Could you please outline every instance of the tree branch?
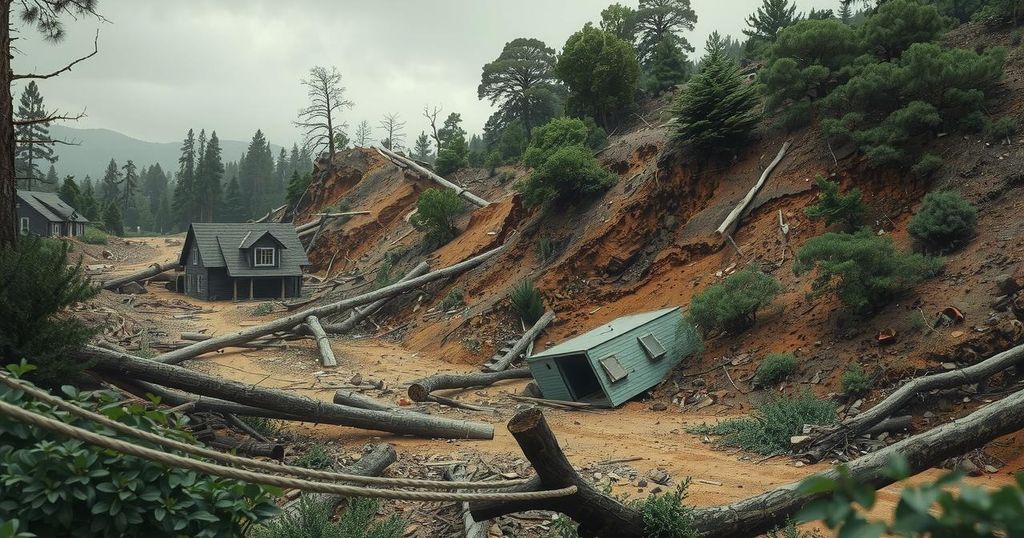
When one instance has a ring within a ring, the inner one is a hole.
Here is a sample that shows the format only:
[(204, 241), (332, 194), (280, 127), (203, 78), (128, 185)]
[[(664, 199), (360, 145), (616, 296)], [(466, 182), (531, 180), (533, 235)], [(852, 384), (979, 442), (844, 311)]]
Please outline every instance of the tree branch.
[(16, 126), (23, 126), (39, 124), (47, 124), (56, 121), (77, 121), (87, 116), (84, 111), (75, 116), (64, 115), (56, 111), (43, 118), (24, 120), (15, 120), (11, 123)]
[(69, 71), (77, 64), (90, 58), (98, 53), (98, 40), (99, 30), (97, 30), (94, 40), (94, 50), (89, 54), (75, 60), (58, 70), (48, 74), (14, 74), (11, 80), (28, 79), (48, 79)]

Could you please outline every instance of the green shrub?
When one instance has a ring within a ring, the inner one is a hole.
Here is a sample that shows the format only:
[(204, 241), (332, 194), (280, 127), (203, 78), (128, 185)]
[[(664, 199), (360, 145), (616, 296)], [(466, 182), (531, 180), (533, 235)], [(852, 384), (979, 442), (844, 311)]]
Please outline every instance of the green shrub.
[(812, 220), (824, 220), (826, 225), (831, 225), (838, 222), (843, 222), (850, 230), (860, 224), (864, 217), (866, 210), (860, 190), (855, 188), (844, 194), (839, 193), (839, 184), (819, 176), (816, 180), (816, 184), (820, 191), (817, 202), (805, 209), (806, 216)]
[(956, 193), (948, 190), (926, 194), (921, 208), (910, 220), (908, 230), (911, 236), (927, 247), (942, 252), (949, 251), (973, 237), (977, 222), (977, 209)]
[(833, 401), (820, 399), (808, 391), (793, 397), (778, 397), (756, 408), (752, 417), (726, 420), (712, 426), (705, 425), (692, 429), (691, 433), (721, 435), (721, 442), (726, 446), (738, 447), (744, 450), (765, 455), (771, 455), (783, 453), (789, 450), (791, 436), (801, 434), (804, 425), (829, 425), (835, 423), (837, 407)]
[(295, 512), (286, 514), (264, 525), (253, 528), (252, 535), (256, 538), (402, 538), (406, 522), (395, 515), (379, 522), (375, 521), (376, 514), (379, 509), (379, 503), (376, 499), (362, 498), (352, 498), (337, 524), (332, 522), (333, 504), (330, 499), (303, 495)]
[(644, 524), (643, 533), (645, 538), (696, 538), (701, 535), (694, 529), (694, 518), (693, 509), (683, 504), (689, 483), (689, 479), (677, 486), (675, 490), (659, 494), (652, 494), (645, 498), (632, 501), (630, 507), (640, 512)]
[(523, 321), (526, 325), (532, 325), (542, 317), (544, 313), (544, 309), (542, 297), (540, 292), (534, 285), (532, 281), (524, 278), (513, 290), (510, 295), (511, 305), (513, 310)]
[(96, 227), (90, 225), (85, 228), (84, 233), (81, 238), (82, 241), (88, 244), (104, 245), (108, 244), (108, 234)]
[(441, 307), (442, 311), (446, 311), (460, 307), (465, 306), (464, 291), (460, 288), (457, 288), (450, 290), (441, 303)]
[(891, 0), (879, 6), (876, 13), (867, 18), (861, 29), (865, 47), (882, 60), (897, 58), (914, 43), (924, 43), (933, 41), (939, 37), (946, 28), (946, 21), (935, 7), (916, 0)]
[(496, 150), (488, 154), (484, 164), (488, 171), (489, 176), (492, 177), (496, 174), (496, 168), (502, 164), (501, 156)]
[(550, 120), (548, 123), (533, 129), (529, 144), (523, 156), (524, 165), (534, 168), (539, 167), (561, 148), (573, 146), (587, 147), (589, 131), (586, 123), (578, 118), (561, 117)]
[(878, 236), (866, 227), (853, 234), (829, 233), (808, 240), (797, 254), (794, 266), (794, 274), (801, 275), (816, 268), (817, 275), (813, 283), (812, 297), (833, 291), (845, 305), (857, 311), (870, 311), (886, 303), (897, 294), (910, 288), (939, 271), (941, 267), (941, 260), (914, 253), (904, 253), (895, 249), (891, 236)]
[(35, 382), (49, 386), (69, 382), (87, 365), (68, 357), (70, 351), (81, 348), (97, 330), (66, 314), (67, 307), (94, 297), (98, 291), (81, 271), (81, 263), (68, 267), (68, 243), (48, 244), (37, 235), (21, 236), (14, 245), (0, 247), (0, 311), (0, 358), (4, 364), (17, 363), (24, 359), (33, 361), (39, 368), (31, 376)]
[(1011, 139), (1017, 132), (1019, 127), (1018, 119), (1007, 116), (993, 122), (989, 126), (989, 134), (992, 139), (1001, 142)]
[[(0, 418), (0, 521), (19, 519), (19, 529), (40, 536), (186, 536), (207, 537), (240, 536), (248, 525), (265, 520), (279, 512), (272, 502), (272, 494), (281, 494), (278, 490), (197, 473), (106, 450), (4, 417)], [(100, 391), (81, 393), (72, 386), (63, 386), (64, 396), (75, 404), (97, 412), (132, 427), (184, 442), (196, 443), (186, 431), (187, 420), (181, 416), (122, 402), (114, 392)], [(111, 430), (33, 399), (21, 392), (1, 386), (0, 400), (93, 432), (162, 450), (166, 449)], [(25, 368), (10, 364), (8, 371), (23, 372)]]
[(516, 189), (523, 193), (525, 203), (530, 206), (551, 203), (558, 205), (568, 205), (606, 190), (617, 183), (618, 177), (614, 174), (603, 169), (594, 157), (589, 149), (579, 145), (571, 145), (556, 150), (532, 172), (527, 179), (516, 184)]
[(251, 311), (251, 316), (264, 316), (269, 314), (273, 312), (275, 306), (271, 303), (260, 303), (254, 307)]
[(942, 158), (934, 154), (925, 153), (912, 168), (911, 170), (914, 175), (920, 178), (928, 178), (935, 174), (944, 164)]
[(822, 98), (841, 82), (840, 71), (850, 65), (861, 52), (861, 43), (856, 31), (851, 26), (836, 20), (804, 20), (782, 29), (770, 49), (766, 68), (761, 71), (759, 78), (767, 97), (766, 106), (768, 110), (774, 110), (810, 99)]
[(759, 365), (755, 372), (754, 379), (755, 384), (764, 387), (770, 386), (783, 380), (796, 371), (798, 364), (797, 360), (793, 353), (771, 353), (766, 356)]
[(776, 279), (758, 270), (746, 269), (726, 277), (724, 281), (711, 285), (691, 300), (689, 314), (693, 322), (706, 333), (712, 331), (722, 331), (739, 332), (754, 325), (758, 310), (771, 303), (774, 298), (781, 290), (781, 286)]
[(431, 246), (440, 246), (454, 238), (457, 233), (454, 223), (455, 218), (463, 208), (463, 201), (453, 190), (428, 188), (420, 195), (417, 205), (417, 211), (410, 220), (411, 224), (418, 230), (425, 231), (425, 242)]
[(238, 416), (240, 420), (259, 433), (269, 438), (276, 437), (280, 435), (283, 427), (281, 422), (277, 420), (264, 417)]
[(554, 242), (550, 238), (544, 237), (538, 240), (536, 245), (537, 255), (542, 264), (546, 264), (554, 258), (555, 248)]
[(1023, 41), (1024, 43), (1024, 31), (1019, 29), (1012, 32), (1011, 37), (1011, 41), (1012, 45), (1016, 46), (1020, 46)]
[(336, 459), (319, 444), (312, 444), (304, 453), (293, 461), (291, 465), (313, 469), (327, 469), (333, 467)]
[(812, 124), (814, 117), (814, 107), (812, 103), (809, 99), (803, 99), (795, 102), (784, 111), (781, 116), (779, 122), (779, 126), (788, 132), (797, 130)]
[(782, 526), (771, 530), (766, 534), (766, 538), (824, 538), (816, 528), (809, 531), (802, 531), (798, 528), (796, 523), (791, 519), (787, 519), (786, 523)]
[(874, 383), (861, 366), (857, 364), (851, 364), (844, 372), (841, 378), (841, 385), (844, 393), (854, 395), (863, 393), (869, 390)]

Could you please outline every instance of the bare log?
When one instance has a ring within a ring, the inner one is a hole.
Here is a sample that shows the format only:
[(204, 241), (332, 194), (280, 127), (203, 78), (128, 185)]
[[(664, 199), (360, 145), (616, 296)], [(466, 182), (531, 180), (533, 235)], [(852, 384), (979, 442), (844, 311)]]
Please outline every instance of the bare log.
[(553, 311), (547, 311), (512, 347), (508, 352), (490, 366), (488, 370), (494, 372), (504, 370), (522, 353), (527, 350), (529, 346), (550, 323), (554, 319), (555, 315)]
[(214, 338), (184, 348), (159, 355), (154, 360), (162, 363), (175, 364), (202, 354), (249, 341), (275, 332), (292, 330), (311, 315), (323, 317), (397, 295), (436, 280), (459, 274), (477, 266), (504, 250), (505, 245), (496, 248), (456, 264), (406, 281), (393, 284), (365, 294), (317, 307), (301, 311), (258, 326), (251, 327), (235, 333)]
[(311, 315), (306, 318), (306, 324), (315, 339), (320, 353), (322, 366), (327, 367), (337, 367), (336, 359), (330, 344), (330, 341), (320, 323), (319, 319), (315, 315)]
[(246, 439), (238, 439), (219, 435), (215, 435), (209, 445), (222, 450), (235, 451), (240, 454), (244, 454), (261, 457), (268, 457), (277, 460), (281, 460), (284, 458), (285, 448), (282, 444), (262, 442)]
[[(351, 465), (344, 467), (341, 472), (361, 476), (380, 476), (388, 466), (397, 461), (397, 454), (392, 445), (383, 443), (373, 445), (369, 451), (363, 454), (359, 460)], [(339, 495), (316, 493), (307, 493), (302, 495), (315, 502), (322, 502), (327, 504), (332, 512), (345, 500), (344, 496)], [(282, 508), (283, 513), (296, 516), (301, 496), (286, 503)]]
[(787, 141), (774, 159), (763, 172), (758, 180), (753, 187), (732, 211), (728, 215), (716, 231), (720, 237), (730, 235), (736, 223), (764, 185), (775, 168), (782, 160), (792, 144), (792, 141)]
[(847, 419), (833, 429), (823, 434), (809, 443), (809, 448), (803, 456), (812, 461), (820, 461), (829, 450), (848, 439), (861, 434), (903, 408), (918, 395), (941, 389), (947, 389), (977, 382), (988, 378), (1008, 368), (1024, 361), (1024, 344), (998, 354), (971, 366), (938, 374), (920, 377), (904, 384), (897, 390), (869, 410)]
[[(463, 521), (464, 533), (464, 538), (488, 538), (489, 521), (476, 522), (473, 518), (467, 501), (460, 503), (460, 514)], [(460, 464), (447, 469), (445, 473), (446, 479), (454, 481), (464, 481), (467, 477), (466, 469), (464, 465)]]
[(885, 432), (894, 432), (909, 431), (912, 426), (912, 416), (906, 415), (904, 416), (892, 417), (882, 421), (863, 432), (868, 435), (876, 435)]
[[(251, 437), (263, 443), (269, 443), (270, 440), (233, 414), (229, 413), (221, 413), (221, 417), (222, 415), (228, 423), (242, 431)], [(196, 406), (194, 402), (188, 402), (182, 405), (190, 405), (192, 409)]]
[(327, 220), (325, 217), (321, 217), (319, 225), (315, 230), (312, 237), (309, 242), (305, 247), (305, 253), (308, 255), (312, 250), (319, 236), (322, 232), (326, 224)]
[(287, 205), (284, 205), (277, 208), (269, 210), (267, 214), (260, 218), (253, 221), (255, 223), (261, 223), (265, 222), (269, 220), (271, 216), (284, 209), (287, 208)]
[(414, 401), (421, 402), (430, 401), (431, 393), (438, 390), (455, 389), (489, 386), (497, 382), (510, 379), (526, 379), (533, 378), (529, 368), (521, 368), (490, 373), (454, 374), (440, 374), (413, 381), (408, 390), (409, 397)]
[(377, 151), (397, 164), (411, 169), (420, 175), (456, 192), (461, 197), (479, 207), (484, 207), (490, 204), (488, 201), (459, 186), (452, 183), (442, 177), (411, 160), (395, 153), (386, 148), (378, 147)]
[[(252, 340), (249, 344), (260, 345), (270, 345), (278, 343), (282, 340), (297, 340), (305, 337), (302, 335), (291, 333), (282, 333)], [(205, 341), (215, 337), (211, 335), (201, 333), (184, 332), (180, 333), (180, 339), (194, 342)]]
[(103, 282), (101, 288), (109, 290), (115, 290), (121, 286), (131, 282), (134, 282), (150, 278), (159, 274), (173, 269), (179, 266), (178, 262), (170, 262), (162, 264), (154, 264), (143, 270), (124, 276)]
[[(364, 319), (382, 308), (392, 297), (388, 297), (376, 301), (366, 306), (354, 308), (347, 319), (340, 323), (323, 325), (324, 330), (328, 332), (338, 334), (347, 332), (351, 330), (360, 322)], [(421, 262), (397, 282), (401, 283), (428, 273), (429, 265), (425, 262)]]
[(106, 350), (93, 346), (89, 346), (74, 355), (92, 361), (91, 369), (112, 376), (145, 381), (201, 395), (278, 412), (312, 422), (343, 425), (358, 428), (431, 438), (493, 439), (493, 427), (488, 424), (450, 419), (410, 413), (395, 413), (347, 407), (303, 397), (286, 391), (258, 387), (174, 366)]
[(399, 410), (398, 406), (372, 398), (351, 390), (339, 389), (335, 394), (333, 398), (334, 403), (351, 407), (366, 409), (385, 411), (394, 411)]
[(178, 406), (192, 403), (194, 412), (210, 412), (235, 416), (241, 416), (258, 417), (292, 421), (308, 421), (305, 418), (281, 412), (258, 407), (244, 405), (219, 399), (183, 393), (145, 382), (116, 376), (103, 376), (110, 383), (148, 402), (150, 395), (160, 398), (161, 403), (172, 406)]

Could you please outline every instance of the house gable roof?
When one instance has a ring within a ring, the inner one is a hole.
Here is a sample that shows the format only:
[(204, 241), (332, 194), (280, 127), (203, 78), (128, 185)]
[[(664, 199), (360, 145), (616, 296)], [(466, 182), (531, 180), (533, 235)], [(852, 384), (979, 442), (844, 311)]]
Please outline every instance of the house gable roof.
[(602, 344), (627, 333), (632, 330), (647, 324), (670, 313), (678, 311), (678, 306), (659, 310), (620, 317), (605, 324), (557, 345), (544, 351), (530, 356), (529, 360), (575, 354), (584, 353)]
[(89, 221), (80, 214), (77, 210), (66, 203), (55, 193), (20, 190), (17, 193), (18, 200), (26, 204), (42, 215), (43, 217), (52, 222), (73, 222), (88, 223)]
[[(224, 267), (230, 276), (298, 276), (302, 274), (302, 268), (309, 265), (309, 261), (291, 223), (191, 223), (179, 260), (183, 265), (194, 241), (199, 252), (204, 267)], [(248, 262), (246, 244), (250, 246), (268, 233), (282, 247), (278, 255), (278, 266), (273, 268), (252, 268)]]

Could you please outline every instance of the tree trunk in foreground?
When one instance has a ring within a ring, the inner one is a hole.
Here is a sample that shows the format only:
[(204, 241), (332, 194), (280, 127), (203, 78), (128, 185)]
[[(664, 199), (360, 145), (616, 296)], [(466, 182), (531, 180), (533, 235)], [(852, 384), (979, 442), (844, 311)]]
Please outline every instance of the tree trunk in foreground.
[[(344, 467), (341, 471), (343, 473), (364, 476), (380, 476), (388, 466), (397, 461), (397, 454), (392, 445), (383, 443), (373, 445), (370, 451), (366, 453), (356, 462), (349, 466)], [(283, 513), (294, 515), (298, 512), (299, 503), (303, 497), (313, 500), (327, 503), (332, 512), (345, 500), (344, 496), (331, 494), (317, 493), (305, 493), (299, 497), (286, 503), (282, 508)]]
[(776, 166), (779, 164), (792, 144), (792, 141), (787, 141), (775, 158), (763, 172), (759, 179), (747, 194), (728, 215), (716, 231), (720, 238), (731, 234), (736, 223), (764, 185)]
[(335, 424), (358, 428), (431, 438), (493, 439), (493, 427), (489, 424), (408, 413), (395, 413), (347, 407), (303, 397), (284, 391), (259, 387), (189, 370), (181, 367), (156, 362), (91, 346), (74, 355), (92, 361), (90, 369), (112, 376), (144, 381), (254, 407), (262, 408), (297, 417), (309, 422)]
[(461, 197), (467, 200), (478, 207), (484, 207), (490, 204), (488, 201), (459, 186), (452, 183), (435, 173), (421, 166), (412, 160), (399, 155), (386, 148), (377, 148), (383, 155), (397, 164), (410, 168), (420, 175), (456, 192)]
[(454, 389), (489, 386), (499, 381), (511, 379), (528, 379), (533, 377), (528, 367), (519, 369), (507, 370), (491, 373), (455, 374), (439, 374), (414, 381), (409, 387), (408, 394), (413, 401), (422, 402), (429, 401), (432, 392), (437, 390)]
[(241, 440), (231, 437), (223, 436), (214, 434), (214, 439), (210, 442), (211, 446), (223, 450), (229, 451), (233, 450), (240, 454), (262, 457), (268, 457), (279, 461), (284, 458), (285, 450), (284, 445), (277, 443), (268, 443), (247, 439)]
[[(345, 333), (351, 330), (360, 322), (364, 319), (382, 308), (393, 297), (388, 297), (376, 301), (366, 306), (354, 308), (347, 319), (340, 323), (336, 324), (327, 324), (323, 325), (324, 330), (331, 333), (338, 334)], [(425, 262), (421, 262), (397, 282), (401, 283), (423, 275), (428, 272), (430, 266)]]
[(321, 359), (322, 366), (327, 367), (337, 367), (336, 359), (331, 346), (330, 341), (319, 320), (316, 316), (311, 315), (306, 318), (306, 324), (316, 341)]
[(143, 270), (124, 276), (113, 279), (102, 283), (102, 289), (115, 290), (128, 283), (142, 280), (153, 277), (157, 275), (173, 269), (179, 266), (179, 263), (175, 261), (162, 264), (154, 264)]
[(362, 295), (298, 312), (261, 325), (252, 327), (235, 333), (214, 338), (157, 356), (154, 361), (169, 364), (175, 364), (202, 354), (249, 341), (275, 332), (292, 330), (311, 315), (322, 317), (374, 302), (380, 299), (389, 298), (436, 280), (459, 274), (481, 264), (504, 250), (503, 245), (454, 265), (402, 282), (396, 283)]
[[(526, 510), (552, 510), (561, 512), (581, 523), (580, 536), (627, 537), (640, 538), (643, 534), (643, 524), (639, 513), (598, 493), (578, 477), (565, 457), (538, 409), (529, 409), (518, 414), (511, 420), (508, 427), (537, 472), (537, 477), (515, 491), (529, 491), (575, 484), (580, 488), (576, 495), (551, 500), (508, 503), (496, 502), (471, 503), (473, 517), (479, 521)], [(1020, 391), (979, 409), (965, 417), (908, 438), (846, 464), (854, 481), (869, 484), (877, 490), (894, 482), (886, 473), (891, 457), (899, 453), (907, 459), (911, 473), (916, 474), (932, 467), (948, 458), (966, 453), (997, 438), (1024, 428), (1024, 391)], [(746, 499), (722, 506), (694, 509), (693, 516), (695, 529), (706, 538), (730, 538), (740, 536), (755, 536), (782, 525), (808, 502), (828, 495), (801, 496), (796, 492), (800, 482), (794, 482)], [(838, 477), (836, 470), (832, 469), (811, 476)]]
[(508, 352), (492, 365), (489, 368), (490, 371), (499, 371), (504, 370), (522, 353), (526, 350), (529, 346), (550, 323), (554, 319), (555, 315), (553, 311), (547, 311), (513, 346)]
[(0, 0), (0, 37), (0, 248), (11, 245), (15, 242), (17, 234), (16, 190), (17, 184), (15, 169), (15, 135), (13, 121), (13, 95), (11, 89), (12, 78), (11, 57), (11, 0)]
[(862, 434), (891, 415), (905, 407), (915, 396), (940, 389), (947, 389), (977, 382), (990, 377), (1024, 360), (1024, 344), (998, 354), (971, 366), (938, 374), (919, 377), (903, 385), (897, 390), (870, 409), (847, 419), (843, 422), (812, 441), (803, 456), (813, 462), (820, 461), (834, 447), (850, 438)]
[(372, 398), (350, 390), (338, 389), (333, 398), (333, 402), (340, 405), (365, 409), (394, 412), (401, 410), (398, 406)]
[[(476, 522), (471, 515), (468, 501), (459, 504), (460, 510), (460, 516), (463, 521), (464, 532), (463, 533), (464, 538), (488, 538), (488, 533), (490, 525), (489, 521)], [(445, 475), (446, 479), (454, 481), (462, 481), (468, 478), (465, 466), (460, 464), (447, 469)]]

